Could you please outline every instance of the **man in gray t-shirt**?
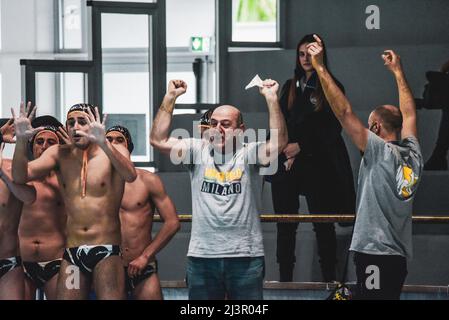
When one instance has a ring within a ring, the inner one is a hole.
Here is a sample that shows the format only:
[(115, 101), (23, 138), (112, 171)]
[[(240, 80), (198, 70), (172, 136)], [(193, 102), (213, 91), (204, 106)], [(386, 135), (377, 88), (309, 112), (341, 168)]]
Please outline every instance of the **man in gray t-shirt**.
[(185, 162), (188, 166), (191, 178), (193, 223), (188, 253), (188, 257), (211, 258), (252, 257), (264, 257), (264, 252), (259, 214), (260, 210), (261, 181), (259, 173), (260, 164), (257, 160), (257, 150), (261, 143), (253, 142), (242, 146), (224, 163), (215, 157), (215, 152), (210, 143), (204, 140), (192, 139), (187, 142), (190, 161)]
[(412, 204), (422, 172), (423, 161), (417, 137), (415, 102), (403, 72), (399, 56), (387, 49), (382, 56), (385, 65), (394, 75), (399, 91), (399, 109), (391, 105), (383, 105), (376, 108), (370, 115), (368, 121), (369, 130), (365, 127), (353, 112), (350, 103), (340, 90), (323, 64), (323, 52), (321, 40), (315, 35), (316, 42), (308, 44), (308, 51), (312, 58), (312, 63), (319, 76), (323, 89), (333, 111), (354, 143), (364, 154), (360, 167), (358, 185), (355, 228), (350, 249), (355, 252), (354, 258), (357, 276), (357, 298), (362, 299), (399, 299), (402, 287), (407, 274), (407, 259), (412, 257)]
[(413, 200), (421, 174), (423, 161), (418, 141), (415, 137), (410, 136), (399, 142), (387, 142), (372, 132), (369, 132), (366, 148), (361, 162), (358, 180), (357, 217), (350, 250), (371, 255), (396, 255), (412, 258), (412, 208)]
[(241, 113), (237, 108), (227, 105), (214, 109), (210, 117), (210, 129), (202, 133), (202, 139), (178, 139), (168, 136), (176, 98), (185, 93), (187, 86), (183, 80), (175, 80), (169, 82), (168, 91), (154, 120), (150, 139), (153, 146), (160, 151), (170, 155), (172, 161), (187, 165), (191, 176), (192, 196), (192, 230), (187, 259), (187, 281), (189, 292), (189, 299), (263, 299), (264, 255), (261, 226), (259, 218), (260, 179), (259, 172), (260, 168), (276, 162), (277, 155), (284, 149), (288, 139), (285, 122), (279, 107), (277, 95), (278, 83), (272, 80), (265, 80), (259, 90), (266, 100), (268, 106), (270, 129), (276, 131), (278, 139), (273, 138), (265, 142), (243, 143), (242, 135), (245, 129)]

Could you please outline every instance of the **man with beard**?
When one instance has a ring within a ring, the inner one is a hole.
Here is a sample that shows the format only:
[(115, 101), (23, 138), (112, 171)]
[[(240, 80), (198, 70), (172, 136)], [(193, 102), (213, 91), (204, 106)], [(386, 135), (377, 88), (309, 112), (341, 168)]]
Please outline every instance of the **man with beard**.
[(277, 131), (277, 139), (273, 137), (268, 141), (243, 143), (243, 134), (245, 127), (241, 113), (236, 107), (224, 105), (214, 109), (210, 118), (210, 129), (204, 132), (201, 139), (178, 139), (168, 136), (176, 99), (187, 91), (187, 84), (181, 80), (174, 80), (169, 83), (167, 92), (153, 123), (150, 139), (152, 145), (163, 153), (169, 154), (188, 166), (191, 178), (192, 194), (192, 232), (189, 247), (187, 265), (187, 281), (189, 292), (189, 299), (263, 299), (264, 257), (261, 224), (259, 219), (261, 186), (260, 173), (261, 167), (268, 166), (285, 147), (288, 140), (285, 122), (279, 107), (277, 92), (279, 85), (275, 80), (264, 80), (259, 91), (265, 98), (268, 106), (270, 130)]

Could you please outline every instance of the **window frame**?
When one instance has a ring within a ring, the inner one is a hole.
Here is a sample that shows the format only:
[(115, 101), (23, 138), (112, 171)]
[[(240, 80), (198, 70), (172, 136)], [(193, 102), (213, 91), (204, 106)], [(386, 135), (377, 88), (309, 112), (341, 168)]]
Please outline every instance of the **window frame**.
[[(166, 89), (166, 64), (167, 56), (166, 51), (165, 0), (159, 0), (153, 3), (141, 3), (102, 1), (83, 1), (83, 12), (87, 12), (90, 6), (91, 14), (91, 26), (85, 17), (82, 23), (85, 29), (90, 26), (91, 34), (84, 37), (83, 44), (87, 44), (88, 39), (92, 44), (92, 60), (55, 60), (23, 59), (19, 61), (22, 68), (22, 90), (25, 101), (36, 102), (36, 73), (46, 72), (51, 73), (84, 73), (87, 77), (88, 102), (99, 107), (102, 112), (103, 93), (102, 71), (101, 24), (101, 13), (141, 14), (149, 16), (150, 40), (157, 44), (152, 46), (148, 55), (150, 70), (149, 74), (151, 83), (150, 92), (151, 97), (150, 102), (150, 122), (158, 110)], [(67, 50), (59, 51), (59, 11), (58, 7), (59, 1), (55, 0), (55, 12), (57, 25), (55, 33), (55, 51), (63, 53), (79, 53), (81, 50)], [(133, 162), (138, 167), (154, 167), (161, 155), (153, 152), (153, 148), (149, 146), (150, 161), (140, 162)]]
[(24, 74), (24, 101), (30, 101), (34, 104), (36, 101), (36, 73), (82, 73), (87, 75), (88, 101), (96, 106), (98, 99), (97, 94), (94, 88), (93, 76), (94, 70), (94, 65), (93, 61), (69, 60), (45, 60), (21, 59), (20, 64), (22, 67), (22, 71)]
[[(150, 121), (152, 121), (158, 110), (166, 89), (166, 68), (167, 70), (166, 35), (165, 0), (159, 0), (153, 3), (141, 3), (106, 1), (88, 1), (86, 5), (92, 8), (92, 56), (94, 63), (94, 79), (95, 87), (98, 88), (98, 105), (102, 107), (103, 99), (103, 56), (101, 26), (101, 16), (103, 13), (110, 14), (138, 14), (147, 15), (151, 23), (149, 23), (149, 43), (155, 43), (149, 48), (148, 57), (148, 61), (150, 82), (150, 104)], [(133, 162), (138, 167), (155, 167), (155, 163), (159, 162), (160, 157), (159, 153), (155, 152), (150, 144), (149, 149), (150, 161), (145, 161)]]
[(54, 0), (55, 16), (55, 28), (54, 41), (55, 53), (88, 53), (88, 24), (87, 11), (86, 0), (81, 0), (81, 6), (80, 10), (81, 18), (81, 44), (82, 44), (80, 49), (66, 49), (62, 48), (64, 40), (63, 39), (64, 35), (61, 16), (62, 4), (65, 0)]
[(223, 9), (230, 14), (225, 15), (225, 21), (226, 41), (228, 48), (247, 48), (250, 52), (251, 48), (284, 48), (285, 44), (285, 27), (286, 9), (286, 5), (285, 0), (277, 0), (277, 41), (275, 42), (265, 42), (261, 41), (259, 42), (237, 41), (232, 41), (233, 27), (233, 22), (232, 1), (224, 1), (223, 5)]

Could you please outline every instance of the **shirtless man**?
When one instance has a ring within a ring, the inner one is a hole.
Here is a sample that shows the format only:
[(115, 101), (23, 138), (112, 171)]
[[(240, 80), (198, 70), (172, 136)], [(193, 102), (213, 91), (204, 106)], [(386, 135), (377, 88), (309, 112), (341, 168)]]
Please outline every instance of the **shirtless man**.
[[(137, 179), (131, 183), (126, 183), (120, 211), (120, 217), (121, 223), (123, 259), (126, 270), (127, 289), (135, 299), (144, 300), (159, 300), (163, 298), (157, 271), (156, 253), (160, 251), (169, 241), (179, 229), (180, 225), (174, 204), (166, 192), (160, 178), (147, 170), (137, 169)], [(114, 146), (121, 145), (127, 148), (131, 154), (133, 145), (130, 133), (124, 126), (114, 126), (107, 130), (106, 138)], [(155, 208), (164, 220), (164, 224), (154, 239), (152, 239), (152, 227)]]
[[(25, 273), (25, 299), (34, 300), (37, 287), (43, 290), (48, 301), (56, 299), (56, 285), (61, 262), (65, 246), (65, 229), (66, 217), (65, 210), (59, 189), (59, 185), (54, 170), (47, 176), (28, 183), (36, 192), (36, 199), (32, 204), (23, 206), (21, 218), (19, 225), (19, 239), (22, 262)], [(66, 134), (62, 131), (62, 123), (50, 116), (42, 116), (33, 120), (32, 124), (34, 128), (44, 126), (33, 138), (30, 142), (30, 147), (34, 159), (38, 159), (50, 146), (58, 144), (63, 141), (58, 135)]]
[[(24, 183), (44, 177), (55, 171), (60, 185), (67, 216), (66, 232), (67, 238), (57, 286), (57, 299), (87, 299), (92, 283), (98, 299), (125, 299), (124, 280), (124, 272), (120, 255), (120, 246), (121, 240), (119, 211), (125, 183), (136, 180), (136, 171), (130, 159), (128, 150), (121, 145), (113, 146), (105, 139), (104, 119), (101, 123), (98, 109), (86, 104), (78, 104), (71, 107), (67, 115), (66, 125), (71, 144), (63, 146), (57, 145), (52, 146), (36, 160), (29, 162), (26, 156), (28, 139), (33, 132), (29, 118), (25, 113), (25, 108), (23, 103), (20, 108), (20, 115), (15, 120), (17, 141), (13, 161), (13, 177), (16, 182)], [(27, 110), (32, 107), (28, 102)]]
[[(0, 246), (0, 300), (21, 300), (24, 296), (24, 290), (23, 281), (24, 277), (19, 250), (19, 241), (17, 233), (23, 202), (30, 203), (35, 200), (35, 192), (29, 186), (16, 184), (11, 181), (11, 160), (2, 160), (2, 155), (3, 147), (0, 150)], [(2, 140), (9, 143), (13, 143), (13, 132), (12, 121), (8, 121), (0, 130), (2, 134)]]

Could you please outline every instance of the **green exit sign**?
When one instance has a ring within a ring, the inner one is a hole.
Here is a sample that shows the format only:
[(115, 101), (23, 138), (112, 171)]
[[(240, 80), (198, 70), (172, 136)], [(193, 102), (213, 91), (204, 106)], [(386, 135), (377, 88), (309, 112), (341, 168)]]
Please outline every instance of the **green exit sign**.
[(210, 37), (204, 37), (196, 36), (192, 36), (191, 38), (190, 45), (191, 43), (190, 47), (192, 52), (209, 52), (210, 50)]

